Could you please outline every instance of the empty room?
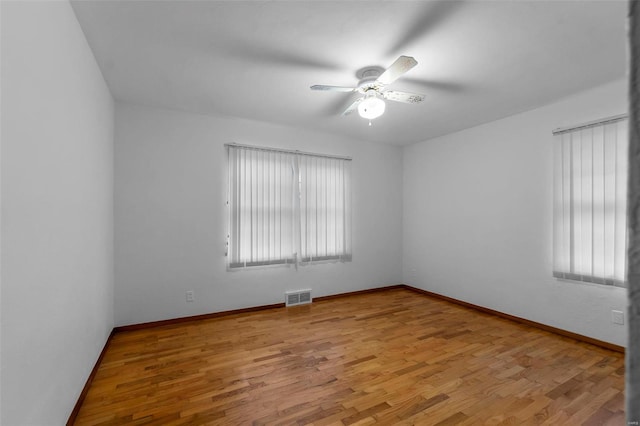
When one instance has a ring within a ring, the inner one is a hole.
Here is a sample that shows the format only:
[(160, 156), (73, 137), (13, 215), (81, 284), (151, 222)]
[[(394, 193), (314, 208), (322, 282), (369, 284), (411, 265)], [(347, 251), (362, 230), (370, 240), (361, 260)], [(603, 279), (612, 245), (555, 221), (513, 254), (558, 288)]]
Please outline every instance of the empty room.
[(628, 93), (634, 93), (633, 1), (119, 1), (0, 1), (1, 71), (0, 424), (5, 425), (358, 425), (639, 424), (640, 360), (635, 354), (640, 307), (632, 304), (640, 263), (634, 260), (635, 200), (634, 121)]

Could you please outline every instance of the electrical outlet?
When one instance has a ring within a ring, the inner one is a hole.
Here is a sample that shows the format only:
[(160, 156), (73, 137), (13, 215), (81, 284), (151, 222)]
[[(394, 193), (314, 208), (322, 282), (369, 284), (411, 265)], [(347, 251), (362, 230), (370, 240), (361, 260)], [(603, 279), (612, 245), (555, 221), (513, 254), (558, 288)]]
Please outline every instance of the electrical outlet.
[(612, 310), (611, 312), (612, 318), (612, 322), (615, 324), (623, 325), (624, 323), (624, 314), (622, 311)]
[(186, 301), (189, 302), (193, 302), (194, 300), (194, 292), (192, 291), (186, 291)]

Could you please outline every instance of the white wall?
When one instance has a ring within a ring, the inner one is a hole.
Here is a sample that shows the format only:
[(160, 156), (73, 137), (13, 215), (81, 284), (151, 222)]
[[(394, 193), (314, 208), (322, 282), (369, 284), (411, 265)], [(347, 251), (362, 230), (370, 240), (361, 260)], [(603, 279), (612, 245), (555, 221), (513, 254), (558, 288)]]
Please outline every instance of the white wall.
[[(237, 119), (197, 115), (184, 112), (116, 103), (115, 187), (115, 260), (116, 268), (115, 309), (117, 326), (283, 302), (285, 290), (312, 287), (314, 297), (396, 284), (401, 277), (402, 197), (402, 153), (399, 147), (359, 142), (347, 138)], [(353, 262), (320, 264), (296, 268), (281, 266), (228, 272), (225, 265), (224, 248), (226, 237), (226, 152), (223, 144), (231, 142), (348, 156), (353, 157)], [(184, 296), (187, 290), (194, 290), (195, 302), (187, 303)]]
[(626, 289), (559, 280), (552, 278), (552, 235), (553, 129), (627, 112), (627, 82), (620, 80), (538, 109), (410, 146), (404, 149), (404, 197), (403, 279), (406, 284), (482, 306), (619, 345), (626, 345), (626, 326), (611, 324), (611, 309), (626, 310)]
[(2, 393), (0, 423), (4, 425), (59, 425), (65, 423), (113, 326), (113, 101), (70, 5), (66, 2), (6, 2), (2, 3), (1, 39), (2, 73), (1, 251), (2, 275), (1, 325), (2, 335), (1, 379)]

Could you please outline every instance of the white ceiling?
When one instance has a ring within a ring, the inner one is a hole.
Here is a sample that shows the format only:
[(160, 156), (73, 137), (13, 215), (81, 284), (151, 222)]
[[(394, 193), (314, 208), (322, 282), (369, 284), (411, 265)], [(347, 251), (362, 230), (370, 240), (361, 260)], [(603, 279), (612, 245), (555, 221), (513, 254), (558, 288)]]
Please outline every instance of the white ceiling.
[[(403, 145), (420, 141), (538, 107), (575, 92), (624, 77), (626, 66), (626, 25), (627, 4), (625, 0), (585, 1), (308, 1), (93, 1), (73, 1), (73, 7), (111, 90), (116, 100), (210, 114), (239, 117), (345, 135), (364, 140)], [(426, 94), (426, 100), (418, 106), (388, 101), (386, 113), (369, 127), (367, 121), (354, 114), (344, 118), (340, 114), (357, 95), (343, 93), (310, 91), (309, 86), (316, 84), (355, 86), (357, 70), (367, 66), (388, 66), (400, 55), (414, 56), (419, 64), (388, 88)]]

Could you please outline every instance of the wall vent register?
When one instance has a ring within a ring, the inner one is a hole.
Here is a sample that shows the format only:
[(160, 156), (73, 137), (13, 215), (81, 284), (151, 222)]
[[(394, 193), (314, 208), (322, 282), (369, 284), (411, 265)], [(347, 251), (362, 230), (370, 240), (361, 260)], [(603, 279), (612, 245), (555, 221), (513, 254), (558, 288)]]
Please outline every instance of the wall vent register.
[(285, 306), (293, 306), (297, 305), (308, 304), (312, 302), (311, 289), (301, 290), (289, 291), (285, 292)]

